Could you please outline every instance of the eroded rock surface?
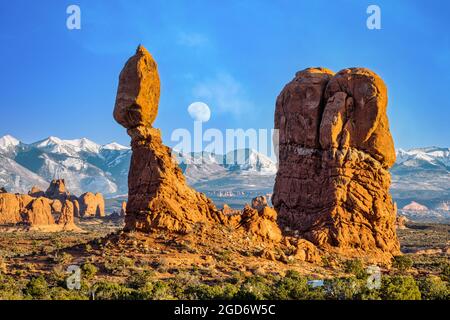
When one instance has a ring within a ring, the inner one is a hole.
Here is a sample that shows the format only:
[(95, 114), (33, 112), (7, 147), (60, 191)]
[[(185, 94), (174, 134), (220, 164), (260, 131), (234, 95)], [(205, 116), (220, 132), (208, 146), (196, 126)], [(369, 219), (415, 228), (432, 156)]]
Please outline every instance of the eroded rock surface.
[(80, 196), (78, 200), (79, 208), (76, 208), (76, 210), (79, 210), (79, 215), (82, 217), (95, 217), (99, 218), (105, 216), (105, 204), (103, 196), (101, 193), (95, 193), (87, 192)]
[(28, 194), (16, 194), (4, 193), (0, 194), (0, 225), (8, 227), (24, 227), (28, 229), (47, 231), (62, 231), (66, 230), (77, 231), (82, 231), (74, 223), (74, 197), (65, 191), (64, 180), (53, 180), (49, 188), (46, 193), (34, 187)]
[(300, 236), (323, 248), (338, 248), (345, 253), (360, 252), (377, 255), (382, 259), (399, 252), (399, 245), (395, 230), (396, 211), (389, 190), (391, 179), (388, 170), (395, 161), (395, 151), (386, 113), (387, 103), (387, 89), (381, 78), (368, 69), (358, 68), (345, 69), (334, 75), (331, 70), (320, 68), (312, 68), (298, 72), (293, 80), (287, 84), (277, 99), (275, 117), (275, 128), (279, 130), (279, 166), (272, 201), (278, 213), (280, 226), (297, 231)]

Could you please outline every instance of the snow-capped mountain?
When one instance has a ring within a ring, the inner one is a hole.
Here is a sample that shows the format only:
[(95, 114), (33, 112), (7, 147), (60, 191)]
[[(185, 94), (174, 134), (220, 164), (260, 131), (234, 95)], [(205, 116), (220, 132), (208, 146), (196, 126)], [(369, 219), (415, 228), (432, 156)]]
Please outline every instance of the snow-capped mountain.
[(20, 145), (21, 142), (15, 138), (9, 135), (6, 135), (0, 138), (0, 154), (6, 155), (10, 155), (15, 152), (16, 148)]
[(72, 140), (64, 140), (57, 137), (52, 137), (30, 144), (26, 144), (10, 136), (0, 137), (0, 153), (3, 157), (0, 166), (0, 185), (13, 192), (27, 192), (33, 184), (46, 189), (49, 181), (55, 178), (64, 178), (70, 192), (78, 195), (87, 191), (100, 192), (106, 195), (111, 195), (127, 192), (127, 176), (131, 153), (129, 148), (116, 143), (111, 143), (103, 146), (85, 138)]
[(450, 200), (450, 148), (429, 147), (413, 149), (407, 151), (400, 149), (397, 152), (397, 162), (391, 170), (392, 176), (392, 184), (391, 191), (395, 200), (397, 201), (400, 207), (404, 206), (412, 201), (416, 201), (427, 206), (429, 208), (433, 208), (440, 203), (445, 202)]
[[(85, 138), (68, 140), (52, 137), (30, 144), (26, 144), (9, 135), (0, 138), (0, 185), (13, 192), (27, 192), (34, 184), (44, 189), (52, 178), (65, 178), (68, 189), (76, 195), (87, 191), (100, 192), (109, 197), (127, 194), (127, 179), (131, 155), (130, 148), (114, 142), (106, 145), (101, 145)], [(226, 195), (232, 197), (241, 196), (243, 201), (247, 201), (250, 196), (255, 194), (270, 194), (273, 188), (277, 165), (272, 159), (251, 149), (239, 149), (223, 155), (205, 152), (185, 154), (177, 152), (173, 153), (189, 184), (212, 197)], [(391, 170), (392, 176), (392, 184), (391, 191), (398, 207), (402, 208), (414, 201), (419, 203), (436, 212), (447, 212), (450, 201), (450, 148), (430, 147), (397, 151), (397, 162)]]
[[(107, 196), (113, 196), (127, 193), (127, 179), (131, 153), (131, 149), (114, 142), (106, 145), (100, 145), (86, 138), (70, 140), (64, 140), (57, 137), (52, 137), (29, 144), (25, 144), (10, 136), (6, 136), (0, 139), (0, 154), (5, 158), (0, 165), (0, 185), (13, 192), (27, 192), (34, 183), (43, 189), (53, 178), (64, 178), (69, 191), (78, 195), (87, 191), (100, 192)], [(273, 185), (277, 165), (269, 158), (251, 149), (239, 149), (224, 155), (219, 155), (207, 152), (184, 154), (174, 152), (175, 157), (190, 184), (202, 191), (206, 191), (226, 189), (235, 190), (270, 189)]]
[(63, 140), (56, 137), (50, 137), (46, 139), (32, 144), (31, 146), (46, 152), (50, 153), (63, 154), (69, 156), (77, 157), (81, 152), (92, 153), (99, 153), (101, 149), (101, 146), (85, 138), (80, 139), (68, 140)]
[(427, 148), (421, 148), (413, 149), (406, 151), (400, 148), (397, 152), (397, 159), (396, 164), (405, 167), (403, 168), (414, 167), (421, 167), (431, 169), (436, 169), (440, 168), (448, 170), (450, 169), (450, 148), (429, 147)]

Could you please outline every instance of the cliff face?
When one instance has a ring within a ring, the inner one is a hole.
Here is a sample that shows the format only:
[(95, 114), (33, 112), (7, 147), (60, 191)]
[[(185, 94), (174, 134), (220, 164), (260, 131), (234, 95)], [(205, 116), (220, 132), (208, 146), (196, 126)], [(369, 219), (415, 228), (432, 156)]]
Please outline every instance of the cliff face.
[(198, 222), (219, 221), (220, 213), (211, 201), (205, 195), (194, 190), (187, 186), (185, 179), (177, 164), (172, 157), (171, 150), (162, 143), (160, 131), (151, 126), (157, 115), (160, 91), (160, 83), (156, 63), (148, 51), (143, 47), (139, 45), (135, 55), (128, 60), (120, 75), (119, 84), (114, 112), (114, 117), (117, 122), (126, 128), (132, 140), (132, 157), (128, 179), (129, 195), (126, 210), (127, 214), (125, 218), (126, 230), (135, 230), (148, 232), (156, 228), (179, 232), (188, 232)]
[(274, 188), (273, 203), (278, 212), (280, 225), (291, 230), (297, 230), (300, 236), (305, 238), (322, 248), (337, 248), (344, 252), (360, 252), (383, 256), (399, 253), (399, 245), (395, 230), (396, 211), (389, 192), (390, 182), (390, 175), (388, 171), (395, 161), (395, 151), (386, 113), (387, 103), (387, 89), (381, 78), (368, 69), (356, 68), (342, 70), (336, 74), (325, 68), (312, 68), (298, 72), (293, 80), (285, 86), (277, 99), (275, 117), (275, 128), (279, 130), (279, 167)]

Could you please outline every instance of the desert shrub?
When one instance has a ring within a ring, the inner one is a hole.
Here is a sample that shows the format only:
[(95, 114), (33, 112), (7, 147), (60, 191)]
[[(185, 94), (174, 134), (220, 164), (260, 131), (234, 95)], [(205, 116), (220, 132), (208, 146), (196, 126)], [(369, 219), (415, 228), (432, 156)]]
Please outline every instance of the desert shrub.
[(21, 284), (12, 277), (11, 276), (1, 275), (0, 273), (0, 300), (18, 300), (23, 299), (22, 288)]
[(348, 260), (344, 262), (344, 271), (351, 274), (355, 275), (357, 279), (363, 279), (367, 277), (367, 274), (363, 265), (362, 261), (357, 259), (353, 259), (355, 260)]
[(237, 293), (236, 298), (244, 300), (260, 300), (269, 299), (271, 295), (271, 285), (267, 281), (267, 280), (260, 276), (253, 276), (246, 279), (241, 285)]
[(51, 286), (64, 286), (67, 275), (66, 271), (65, 270), (61, 265), (58, 265), (54, 267), (52, 271), (48, 277), (47, 281), (50, 287)]
[(418, 286), (416, 282), (413, 277), (409, 276), (394, 276), (390, 277), (382, 277), (382, 284), (380, 290), (380, 297), (384, 300), (421, 300), (421, 294)]
[(308, 283), (308, 279), (301, 276), (298, 272), (294, 271), (288, 271), (284, 277), (274, 283), (273, 290), (271, 298), (279, 300), (302, 300), (323, 299), (323, 292), (321, 287), (316, 288), (312, 288)]
[(223, 251), (216, 253), (215, 258), (216, 256), (217, 261), (227, 262), (231, 260), (231, 256), (232, 252), (231, 250), (223, 250)]
[(107, 271), (111, 273), (118, 273), (123, 271), (128, 270), (133, 267), (134, 267), (134, 260), (130, 258), (122, 256), (118, 258), (111, 258), (107, 261), (105, 262), (104, 266)]
[(151, 299), (154, 300), (170, 300), (174, 299), (172, 294), (171, 289), (168, 284), (162, 281), (158, 281), (153, 283), (153, 285), (151, 293)]
[(392, 262), (392, 266), (402, 272), (408, 271), (413, 265), (413, 260), (409, 257), (405, 255), (399, 255), (401, 256), (396, 256), (394, 257)]
[(133, 289), (138, 289), (145, 288), (148, 284), (152, 282), (152, 278), (154, 277), (154, 272), (152, 271), (146, 270), (144, 271), (132, 274), (127, 280), (126, 282), (127, 286)]
[(59, 286), (50, 289), (49, 294), (52, 300), (86, 300), (90, 297), (83, 291), (77, 290), (69, 290)]
[(93, 287), (95, 293), (94, 298), (97, 300), (128, 300), (134, 297), (133, 293), (134, 293), (132, 289), (128, 288), (125, 286), (118, 283), (110, 282), (100, 282), (95, 284), (94, 289)]
[(26, 286), (23, 293), (33, 299), (49, 299), (49, 287), (47, 282), (43, 276), (38, 276), (40, 277), (35, 277), (30, 280)]
[(436, 276), (429, 276), (418, 281), (419, 288), (421, 293), (422, 299), (431, 300), (442, 300), (450, 298), (450, 288), (447, 282), (444, 281), (440, 278)]
[(365, 287), (366, 281), (358, 279), (354, 277), (348, 278), (341, 278), (327, 279), (324, 284), (325, 295), (327, 299), (338, 300), (361, 299), (361, 296)]
[(226, 283), (222, 285), (217, 284), (213, 285), (202, 284), (192, 285), (187, 288), (184, 293), (184, 299), (205, 300), (230, 300), (234, 298), (238, 291), (239, 287), (230, 283)]
[(94, 265), (88, 262), (86, 263), (84, 263), (81, 267), (82, 274), (85, 279), (90, 280), (94, 278), (98, 271), (97, 267)]
[(450, 263), (445, 263), (442, 267), (441, 276), (445, 281), (450, 281)]

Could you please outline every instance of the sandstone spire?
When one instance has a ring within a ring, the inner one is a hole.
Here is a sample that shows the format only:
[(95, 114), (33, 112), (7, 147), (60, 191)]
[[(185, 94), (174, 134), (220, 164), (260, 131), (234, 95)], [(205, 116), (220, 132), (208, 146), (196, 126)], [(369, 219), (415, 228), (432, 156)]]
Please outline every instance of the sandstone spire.
[(219, 213), (213, 203), (204, 194), (199, 193), (187, 186), (185, 179), (177, 164), (172, 157), (170, 149), (162, 143), (160, 131), (151, 126), (157, 115), (160, 90), (160, 82), (156, 63), (150, 54), (143, 46), (139, 46), (135, 55), (128, 60), (120, 75), (119, 84), (114, 112), (114, 117), (117, 122), (126, 128), (131, 138), (132, 154), (131, 164), (128, 179), (129, 195), (126, 208), (125, 229), (149, 232), (153, 229), (160, 228), (178, 232), (188, 232), (196, 222), (207, 222), (218, 219)]
[(358, 68), (345, 69), (334, 75), (332, 71), (322, 68), (310, 68), (297, 73), (294, 79), (287, 84), (277, 99), (275, 117), (275, 128), (279, 130), (279, 168), (274, 189), (273, 203), (279, 214), (279, 221), (282, 226), (298, 231), (300, 235), (323, 248), (338, 248), (348, 252), (374, 253), (374, 256), (388, 256), (399, 252), (399, 245), (395, 231), (395, 219), (396, 213), (392, 199), (389, 193), (390, 177), (388, 170), (395, 161), (395, 153), (386, 113), (387, 101), (387, 89), (381, 78), (368, 69)]

